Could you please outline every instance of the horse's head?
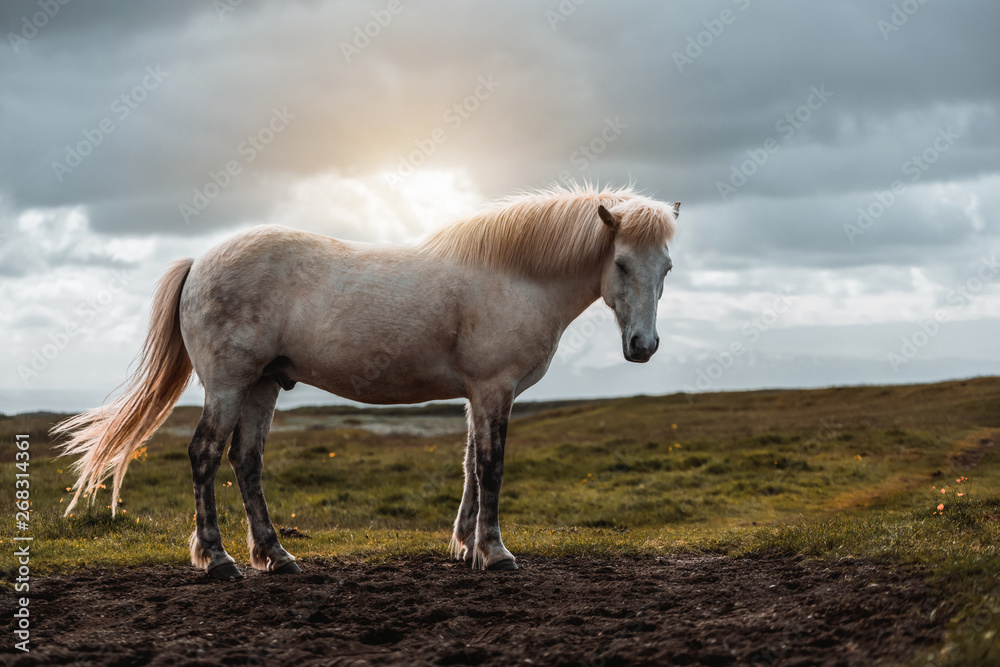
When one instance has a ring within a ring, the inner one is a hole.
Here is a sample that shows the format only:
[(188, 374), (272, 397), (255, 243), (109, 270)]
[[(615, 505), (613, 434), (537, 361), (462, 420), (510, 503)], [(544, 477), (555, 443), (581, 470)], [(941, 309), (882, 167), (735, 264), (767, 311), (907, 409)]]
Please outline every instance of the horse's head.
[[(615, 240), (602, 276), (601, 293), (606, 303), (614, 311), (622, 336), (623, 353), (627, 361), (642, 363), (647, 362), (658, 349), (659, 339), (656, 328), (657, 308), (666, 275), (673, 266), (662, 234), (642, 233), (649, 225), (650, 215), (672, 216), (675, 220), (679, 212), (679, 201), (673, 205), (672, 210), (650, 211), (647, 206), (637, 210), (627, 202), (609, 209), (602, 205), (597, 209), (600, 219), (615, 232)], [(673, 229), (673, 220), (666, 220), (660, 229)], [(644, 221), (630, 220), (630, 216), (643, 217)]]

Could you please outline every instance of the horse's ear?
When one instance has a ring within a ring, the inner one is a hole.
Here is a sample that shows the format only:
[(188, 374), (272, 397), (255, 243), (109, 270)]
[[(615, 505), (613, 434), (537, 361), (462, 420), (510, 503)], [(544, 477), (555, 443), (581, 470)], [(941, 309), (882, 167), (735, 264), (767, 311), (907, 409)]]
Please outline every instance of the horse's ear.
[(598, 215), (604, 223), (613, 229), (617, 229), (619, 225), (619, 219), (602, 204), (598, 208)]
[(675, 219), (679, 217), (679, 209), (682, 203), (678, 201), (673, 204), (673, 214), (675, 218)]

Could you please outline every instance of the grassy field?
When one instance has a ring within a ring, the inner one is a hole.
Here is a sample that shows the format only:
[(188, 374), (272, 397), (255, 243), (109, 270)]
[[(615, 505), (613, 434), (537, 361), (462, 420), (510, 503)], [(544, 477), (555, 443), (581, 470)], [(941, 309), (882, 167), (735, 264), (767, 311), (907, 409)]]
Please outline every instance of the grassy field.
[[(510, 428), (501, 511), (505, 542), (515, 555), (660, 555), (692, 550), (738, 555), (774, 550), (827, 558), (849, 557), (925, 569), (942, 595), (940, 612), (951, 618), (947, 644), (934, 650), (935, 664), (1000, 664), (1000, 456), (992, 443), (1000, 433), (1000, 378), (986, 378), (931, 385), (666, 396), (534, 405), (521, 408)], [(461, 492), (462, 431), (460, 406), (367, 411), (339, 408), (308, 408), (278, 414), (265, 457), (265, 487), (274, 522), (309, 536), (283, 540), (294, 555), (375, 561), (428, 552), (443, 557)], [(126, 476), (120, 514), (111, 519), (109, 490), (65, 520), (62, 516), (73, 480), (68, 461), (52, 458), (46, 431), (57, 416), (33, 415), (0, 418), (4, 489), (14, 480), (13, 434), (31, 434), (33, 573), (37, 575), (91, 565), (186, 564), (186, 542), (193, 526), (193, 501), (186, 447), (200, 410), (181, 407), (153, 439)], [(233, 472), (225, 462), (216, 483), (223, 531), (228, 551), (241, 563), (248, 562), (245, 519)], [(4, 493), (0, 505), (6, 516), (15, 514), (13, 493)], [(0, 539), (10, 546), (12, 522), (3, 522)], [(4, 560), (4, 585), (9, 587), (14, 564)]]

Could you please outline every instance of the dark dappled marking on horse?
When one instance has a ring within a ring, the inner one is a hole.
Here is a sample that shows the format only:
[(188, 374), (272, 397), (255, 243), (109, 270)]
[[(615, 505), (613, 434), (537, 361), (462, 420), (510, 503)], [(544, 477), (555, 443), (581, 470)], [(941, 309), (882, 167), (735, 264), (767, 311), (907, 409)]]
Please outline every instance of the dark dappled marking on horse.
[(111, 404), (61, 422), (53, 433), (68, 437), (61, 454), (81, 455), (74, 465), (79, 477), (68, 515), (83, 493), (92, 494), (107, 476), (113, 473), (112, 513), (132, 454), (166, 419), (195, 370), (205, 389), (204, 411), (189, 447), (196, 509), (196, 528), (190, 539), (192, 564), (223, 580), (243, 576), (222, 545), (213, 486), (227, 439), (233, 435), (228, 457), (237, 476), (247, 515), (251, 566), (274, 573), (299, 572), (294, 557), (282, 548), (269, 516), (261, 482), (264, 448), (279, 391), (302, 382), (353, 400), (373, 404), (413, 403), (458, 398), (468, 399), (468, 434), (464, 490), (450, 546), (453, 556), (481, 569), (516, 570), (515, 557), (502, 545), (498, 511), (509, 416), (515, 397), (544, 377), (565, 327), (601, 297), (614, 312), (621, 331), (623, 355), (632, 362), (646, 362), (657, 349), (656, 314), (665, 276), (673, 268), (666, 245), (673, 236), (680, 203), (668, 206), (626, 188), (598, 190), (588, 186), (542, 191), (513, 197), (443, 228), (414, 245), (384, 246), (349, 242), (277, 226), (258, 227), (237, 235), (196, 258), (173, 263), (158, 285), (139, 367), (121, 397)]

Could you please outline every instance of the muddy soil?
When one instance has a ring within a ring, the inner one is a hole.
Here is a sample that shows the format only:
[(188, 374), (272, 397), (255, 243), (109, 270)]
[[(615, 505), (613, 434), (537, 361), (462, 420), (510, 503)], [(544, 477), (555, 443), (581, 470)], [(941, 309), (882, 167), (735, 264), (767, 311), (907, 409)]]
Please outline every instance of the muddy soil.
[(826, 561), (774, 554), (742, 559), (697, 555), (612, 560), (522, 557), (517, 573), (481, 573), (431, 557), (378, 566), (332, 561), (305, 561), (301, 575), (279, 576), (251, 572), (239, 583), (214, 582), (192, 568), (165, 566), (113, 570), (97, 569), (33, 580), (31, 591), (31, 653), (23, 654), (11, 649), (13, 597), (5, 592), (0, 603), (5, 627), (0, 664), (27, 665), (376, 665), (858, 665), (894, 663), (940, 641), (949, 612), (920, 573), (890, 569), (855, 560)]

